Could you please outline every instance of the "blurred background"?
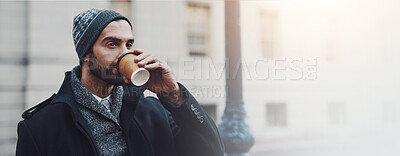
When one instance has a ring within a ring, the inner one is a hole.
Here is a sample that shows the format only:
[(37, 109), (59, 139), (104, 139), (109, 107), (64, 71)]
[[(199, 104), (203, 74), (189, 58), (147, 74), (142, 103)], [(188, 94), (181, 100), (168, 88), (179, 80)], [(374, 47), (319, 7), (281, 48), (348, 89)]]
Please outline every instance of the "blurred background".
[[(252, 156), (378, 156), (400, 155), (400, 80), (399, 62), (400, 50), (400, 0), (242, 0), (241, 5), (241, 21), (242, 61), (236, 64), (242, 64), (244, 104), (248, 115), (247, 120), (256, 142), (248, 155)], [(225, 50), (224, 1), (177, 0), (153, 1), (104, 0), (100, 1), (0, 1), (0, 145), (1, 155), (14, 155), (17, 137), (16, 128), (23, 111), (39, 103), (58, 91), (63, 79), (65, 71), (70, 70), (79, 63), (72, 40), (72, 18), (82, 11), (95, 7), (114, 9), (127, 16), (133, 22), (135, 41), (134, 47), (156, 55), (166, 60), (173, 69), (177, 77), (192, 93), (215, 121), (219, 125), (225, 106)]]

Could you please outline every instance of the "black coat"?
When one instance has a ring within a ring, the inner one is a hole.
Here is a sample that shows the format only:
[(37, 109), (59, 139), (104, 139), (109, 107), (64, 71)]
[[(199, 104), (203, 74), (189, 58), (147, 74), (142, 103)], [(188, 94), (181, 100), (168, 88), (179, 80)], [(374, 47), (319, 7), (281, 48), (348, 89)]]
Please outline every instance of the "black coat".
[[(127, 144), (129, 156), (223, 156), (224, 148), (216, 126), (212, 120), (201, 107), (191, 94), (181, 84), (180, 87), (187, 97), (183, 104), (179, 107), (175, 104), (167, 101), (163, 97), (159, 96), (159, 100), (143, 96), (144, 89), (130, 85), (124, 85), (124, 91), (123, 102), (120, 114), (120, 124), (123, 130), (123, 134)], [(98, 155), (92, 135), (87, 123), (78, 109), (70, 83), (70, 72), (66, 72), (65, 79), (58, 93), (48, 99), (40, 104), (24, 112), (23, 115), (24, 120), (18, 123), (18, 139), (16, 151), (17, 156), (27, 155), (31, 156), (42, 155), (58, 155), (85, 156)]]

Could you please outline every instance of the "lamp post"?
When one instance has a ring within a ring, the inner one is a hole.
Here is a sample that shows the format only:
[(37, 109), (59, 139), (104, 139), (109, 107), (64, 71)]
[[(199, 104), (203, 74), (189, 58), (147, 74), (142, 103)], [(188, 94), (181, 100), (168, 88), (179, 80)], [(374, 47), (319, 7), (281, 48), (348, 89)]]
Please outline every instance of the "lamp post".
[(249, 129), (249, 127), (245, 121), (246, 113), (243, 105), (242, 80), (241, 52), (240, 21), (240, 4), (239, 0), (225, 0), (225, 37), (226, 63), (225, 61), (226, 69), (226, 105), (223, 118), (220, 127), (221, 134), (225, 147), (226, 156), (245, 156), (254, 144), (254, 138)]

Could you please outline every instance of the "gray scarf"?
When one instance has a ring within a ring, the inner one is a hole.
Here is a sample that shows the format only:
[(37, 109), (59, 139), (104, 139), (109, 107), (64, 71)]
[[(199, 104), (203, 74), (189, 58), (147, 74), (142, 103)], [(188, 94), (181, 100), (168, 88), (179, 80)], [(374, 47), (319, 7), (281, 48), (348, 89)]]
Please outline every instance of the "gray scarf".
[(71, 73), (71, 84), (74, 94), (76, 101), (79, 105), (78, 107), (84, 118), (87, 122), (90, 129), (96, 145), (98, 151), (100, 155), (110, 156), (111, 155), (125, 155), (127, 152), (127, 146), (122, 133), (122, 129), (119, 123), (119, 116), (122, 104), (122, 99), (124, 91), (122, 86), (114, 86), (111, 92), (111, 110), (110, 112), (101, 104), (97, 100), (83, 85), (80, 80), (81, 72), (81, 66), (76, 66)]

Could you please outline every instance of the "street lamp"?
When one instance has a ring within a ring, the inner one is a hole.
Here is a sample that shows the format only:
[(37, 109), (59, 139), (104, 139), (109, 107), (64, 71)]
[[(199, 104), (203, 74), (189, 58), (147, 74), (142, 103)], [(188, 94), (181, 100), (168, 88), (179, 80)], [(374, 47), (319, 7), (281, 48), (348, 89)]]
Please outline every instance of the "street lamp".
[(246, 155), (254, 144), (254, 138), (246, 122), (245, 123), (246, 113), (243, 105), (242, 80), (241, 51), (240, 22), (240, 4), (239, 0), (225, 0), (225, 37), (226, 63), (225, 61), (226, 69), (226, 105), (221, 125), (219, 126), (225, 147), (226, 156), (242, 156)]

